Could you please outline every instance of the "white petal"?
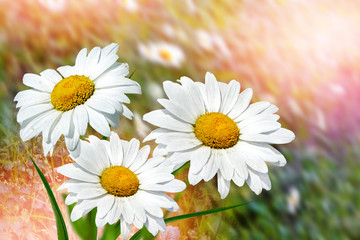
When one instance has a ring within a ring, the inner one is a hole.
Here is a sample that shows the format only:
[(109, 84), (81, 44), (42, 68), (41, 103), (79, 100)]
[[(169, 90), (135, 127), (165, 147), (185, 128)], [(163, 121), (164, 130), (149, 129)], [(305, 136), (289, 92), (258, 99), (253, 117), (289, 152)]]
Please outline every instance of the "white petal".
[(87, 113), (88, 111), (89, 121), (90, 125), (98, 132), (104, 136), (110, 136), (110, 129), (105, 117), (101, 114), (89, 107), (86, 107)]
[(219, 168), (217, 162), (217, 152), (215, 151), (211, 151), (210, 157), (207, 163), (204, 167), (203, 172), (204, 170), (204, 181), (206, 182), (213, 178), (217, 172)]
[(110, 125), (112, 127), (115, 129), (118, 127), (120, 119), (120, 117), (119, 113), (115, 112), (114, 114), (102, 113), (103, 117), (104, 116), (106, 120)]
[(92, 108), (98, 112), (103, 112), (111, 114), (113, 114), (115, 113), (115, 109), (112, 104), (111, 105), (108, 101), (92, 96), (91, 98), (86, 101), (86, 105)]
[(28, 89), (28, 90), (21, 91), (15, 96), (14, 101), (17, 101), (16, 108), (22, 107), (26, 107), (43, 103), (50, 103), (51, 100), (50, 95), (50, 94), (46, 92), (42, 92), (37, 90), (32, 89)]
[(179, 192), (183, 191), (186, 187), (185, 183), (182, 182), (182, 181), (175, 179), (167, 183), (159, 184), (148, 184), (146, 183), (140, 186), (140, 189), (151, 191), (161, 191), (170, 193)]
[(76, 69), (76, 73), (79, 75), (85, 75), (86, 60), (87, 50), (86, 48), (83, 48), (78, 54), (75, 61), (75, 65), (74, 68)]
[(175, 116), (182, 120), (191, 124), (195, 124), (196, 120), (197, 119), (193, 117), (185, 106), (181, 106), (181, 103), (176, 103), (166, 99), (158, 99), (158, 102), (171, 113)]
[(242, 142), (238, 142), (234, 147), (226, 149), (228, 157), (230, 161), (232, 166), (234, 167), (235, 171), (240, 177), (244, 179), (244, 180), (248, 178), (248, 170), (245, 157), (242, 153), (243, 148), (240, 148), (239, 145)]
[(160, 136), (156, 139), (156, 142), (162, 144), (167, 145), (165, 149), (169, 152), (181, 151), (191, 149), (197, 146), (202, 145), (202, 142), (197, 139), (193, 133), (171, 132), (173, 133), (167, 133)]
[(235, 172), (233, 177), (232, 179), (235, 184), (240, 187), (244, 185), (245, 179), (241, 177)]
[(192, 152), (190, 151), (184, 151), (182, 152), (174, 152), (169, 154), (167, 158), (167, 160), (171, 161), (173, 165), (173, 171), (177, 170), (178, 169), (182, 166), (187, 162), (190, 160)]
[(31, 87), (38, 90), (46, 92), (51, 93), (53, 89), (55, 84), (49, 81), (45, 78), (35, 74), (29, 73), (28, 73), (23, 76), (23, 83), (27, 86)]
[(85, 71), (84, 75), (88, 77), (89, 77), (94, 70), (95, 68), (96, 70), (96, 65), (98, 64), (101, 50), (99, 47), (94, 47), (89, 53), (87, 58), (86, 61)]
[(221, 196), (221, 199), (223, 199), (228, 195), (230, 187), (230, 181), (225, 180), (222, 176), (220, 172), (218, 172), (217, 175), (218, 186), (218, 190)]
[(72, 193), (71, 193), (66, 197), (65, 202), (66, 205), (71, 205), (79, 200), (77, 199), (76, 194)]
[(191, 185), (195, 185), (199, 183), (203, 178), (203, 172), (195, 173), (190, 170), (192, 169), (190, 169), (188, 174), (188, 178), (189, 182)]
[(257, 173), (258, 177), (259, 176), (262, 186), (262, 188), (264, 188), (266, 190), (270, 190), (271, 188), (271, 182), (267, 173)]
[(129, 145), (126, 151), (124, 151), (123, 166), (126, 166), (124, 167), (129, 168), (132, 163), (133, 163), (136, 158), (137, 155), (139, 151), (140, 143), (136, 138), (134, 138), (130, 140)]
[(54, 84), (56, 84), (62, 80), (63, 79), (59, 73), (52, 69), (47, 69), (40, 73), (40, 75), (48, 81)]
[(277, 122), (271, 121), (264, 121), (260, 122), (255, 123), (257, 124), (250, 125), (244, 128), (240, 129), (240, 133), (243, 134), (251, 134), (264, 133), (273, 131), (277, 130), (281, 128), (281, 124)]
[(190, 78), (186, 77), (182, 77), (181, 76), (180, 81), (182, 84), (182, 86), (186, 93), (190, 101), (190, 105), (186, 107), (193, 113), (193, 117), (196, 118), (201, 115), (205, 114), (205, 104), (203, 98), (199, 89), (196, 85)]
[(205, 86), (207, 98), (208, 105), (207, 108), (208, 112), (218, 112), (220, 108), (221, 98), (219, 87), (218, 83), (215, 77), (212, 73), (208, 72), (207, 71), (205, 78)]
[(65, 78), (70, 77), (68, 76), (76, 75), (76, 69), (74, 67), (70, 66), (62, 66), (58, 68), (57, 67), (57, 71)]
[(109, 223), (109, 224), (113, 225), (112, 224), (116, 223), (119, 219), (122, 212), (122, 203), (120, 198), (116, 198), (115, 196), (114, 201), (114, 203), (112, 207), (109, 211), (107, 215), (107, 219)]
[(129, 237), (131, 228), (131, 225), (127, 223), (124, 221), (120, 221), (121, 227), (121, 233), (123, 237), (123, 239), (127, 239)]
[(268, 134), (244, 134), (240, 135), (240, 139), (245, 141), (262, 142), (274, 144), (285, 144), (290, 142), (294, 140), (295, 136), (293, 132), (287, 129), (281, 128), (277, 130)]
[(65, 141), (67, 148), (70, 152), (76, 151), (77, 146), (78, 147), (80, 140), (80, 135), (75, 131), (73, 136), (71, 137), (65, 137)]
[(225, 180), (230, 181), (233, 176), (234, 172), (234, 167), (233, 167), (231, 162), (228, 157), (228, 155), (225, 149), (219, 149), (218, 151), (217, 149), (218, 157), (217, 161), (218, 163), (219, 169), (221, 173), (221, 174)]
[(249, 106), (242, 114), (233, 120), (236, 122), (238, 122), (250, 117), (254, 116), (261, 112), (270, 106), (270, 103), (268, 102), (263, 101), (261, 102), (257, 102), (249, 105)]
[(99, 157), (95, 151), (94, 146), (89, 143), (85, 141), (81, 141), (80, 143), (81, 147), (81, 154), (77, 157), (70, 156), (81, 166), (88, 171), (98, 176), (100, 176), (102, 172), (106, 167), (101, 164), (101, 162), (99, 162), (97, 158)]
[(94, 149), (93, 154), (94, 154), (93, 158), (94, 160), (95, 158), (99, 165), (103, 167), (103, 170), (111, 166), (110, 161), (108, 154), (108, 152), (105, 146), (106, 143), (108, 143), (108, 141), (103, 141), (93, 135), (91, 135), (90, 137), (89, 135), (90, 146)]
[(20, 123), (30, 118), (47, 111), (54, 109), (54, 106), (50, 103), (41, 103), (43, 104), (31, 105), (33, 106), (24, 107), (20, 108), (20, 109), (17, 116), (17, 121)]
[(262, 114), (272, 114), (276, 113), (279, 109), (278, 107), (272, 104), (268, 107), (268, 108), (263, 111)]
[(153, 156), (158, 156), (156, 155), (163, 156), (168, 154), (168, 152), (166, 150), (166, 145), (160, 144), (158, 144), (153, 151)]
[(130, 93), (126, 90), (130, 90), (133, 87), (137, 94), (138, 93), (142, 93), (135, 89), (141, 89), (140, 85), (135, 81), (127, 78), (112, 74), (103, 74), (105, 75), (101, 75), (96, 81), (95, 84), (95, 88), (97, 89), (112, 88), (119, 87), (119, 89), (123, 89), (122, 93), (123, 92), (125, 92)]
[(154, 157), (147, 160), (144, 165), (143, 165), (137, 170), (134, 172), (137, 174), (147, 171), (145, 172), (149, 171), (148, 170), (153, 168), (159, 165), (164, 162), (165, 158), (161, 156), (154, 156)]
[(77, 203), (73, 209), (70, 217), (71, 221), (75, 221), (89, 212), (94, 208), (95, 208), (99, 199), (100, 198), (95, 198), (90, 200), (86, 200), (80, 201), (78, 204)]
[(200, 170), (202, 170), (204, 166), (207, 162), (209, 160), (211, 148), (203, 146), (193, 151), (192, 151), (191, 155), (190, 170), (193, 174), (196, 174), (200, 172)]
[(100, 181), (99, 177), (95, 175), (93, 175), (87, 172), (77, 164), (75, 163), (73, 164), (67, 164), (60, 167), (57, 170), (59, 173), (70, 178), (76, 179), (78, 180), (90, 182), (97, 183)]
[(238, 126), (240, 130), (249, 126), (252, 126), (265, 121), (270, 121), (275, 122), (280, 118), (278, 115), (272, 114), (265, 114), (261, 113), (261, 114), (256, 115), (245, 119), (238, 123)]
[(86, 134), (86, 131), (89, 119), (88, 118), (88, 114), (84, 105), (79, 105), (74, 109), (73, 118), (75, 128), (78, 132), (82, 136)]
[(117, 52), (119, 48), (119, 45), (115, 43), (112, 43), (108, 45), (101, 49), (101, 52), (100, 61), (102, 61), (107, 57), (112, 55), (116, 55)]
[(36, 136), (43, 130), (44, 130), (44, 126), (48, 126), (57, 116), (56, 110), (50, 110), (50, 111), (40, 114), (34, 118), (30, 119), (22, 124), (21, 127), (20, 132), (20, 136), (24, 142)]
[(249, 170), (249, 176), (247, 180), (246, 181), (252, 191), (256, 193), (255, 194), (259, 195), (261, 193), (262, 189), (262, 183), (259, 176), (256, 174), (251, 170)]
[(154, 125), (164, 128), (176, 131), (191, 132), (193, 132), (193, 126), (189, 124), (175, 118), (176, 117), (166, 110), (160, 109), (161, 110), (156, 110), (146, 114), (143, 117), (144, 120)]
[(253, 90), (250, 88), (248, 88), (241, 92), (233, 108), (228, 114), (229, 117), (233, 119), (237, 118), (240, 114), (242, 114), (245, 109), (249, 106), (253, 94)]
[(97, 78), (108, 69), (116, 62), (119, 57), (116, 55), (112, 55), (107, 57), (105, 58), (107, 59), (100, 60), (98, 65), (96, 67), (92, 72), (89, 77), (91, 79), (95, 79)]
[(122, 148), (119, 136), (114, 132), (112, 132), (110, 138), (110, 143), (111, 155), (110, 159), (113, 166), (120, 166), (122, 165), (123, 157), (123, 148)]
[(240, 89), (240, 85), (238, 81), (232, 80), (227, 86), (225, 94), (224, 94), (220, 109), (220, 113), (221, 112), (226, 115), (232, 110), (236, 102), (237, 102)]
[(153, 130), (148, 136), (144, 138), (143, 142), (150, 141), (155, 139), (164, 133), (168, 133), (172, 131), (162, 128), (156, 128), (158, 129)]
[(144, 164), (147, 160), (150, 153), (150, 147), (151, 146), (147, 145), (145, 146), (139, 150), (136, 157), (136, 161), (133, 162), (130, 167), (130, 170), (135, 171)]
[(131, 120), (132, 120), (133, 114), (125, 105), (122, 105), (123, 109), (123, 112), (121, 114), (125, 117)]

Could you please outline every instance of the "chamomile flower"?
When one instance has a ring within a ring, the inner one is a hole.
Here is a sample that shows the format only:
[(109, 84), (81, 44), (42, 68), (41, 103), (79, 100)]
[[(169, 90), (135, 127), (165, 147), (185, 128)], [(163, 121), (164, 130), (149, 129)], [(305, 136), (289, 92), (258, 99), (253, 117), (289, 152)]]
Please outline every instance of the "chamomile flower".
[(28, 73), (23, 76), (23, 83), (32, 89), (19, 92), (14, 99), (17, 103), (16, 107), (20, 108), (16, 119), (21, 124), (20, 135), (22, 140), (26, 141), (42, 133), (44, 154), (52, 154), (54, 147), (60, 136), (64, 135), (67, 148), (74, 155), (78, 155), (80, 150), (79, 145), (80, 136), (85, 135), (89, 123), (91, 127), (104, 136), (110, 136), (110, 125), (114, 128), (118, 127), (120, 114), (131, 119), (133, 113), (122, 103), (130, 103), (129, 99), (124, 93), (141, 93), (140, 85), (136, 82), (127, 78), (129, 71), (129, 64), (116, 62), (118, 58), (116, 54), (118, 48), (117, 44), (112, 43), (104, 48), (94, 47), (87, 56), (87, 49), (85, 48), (80, 51), (76, 59), (75, 66), (67, 66), (59, 67), (56, 71), (48, 68), (39, 75)]
[(222, 199), (228, 195), (231, 179), (237, 186), (242, 186), (246, 182), (257, 195), (264, 189), (269, 190), (271, 185), (268, 175), (268, 168), (266, 162), (279, 166), (285, 165), (286, 161), (283, 155), (269, 144), (282, 144), (291, 142), (294, 138), (294, 134), (290, 131), (281, 127), (277, 121), (280, 117), (274, 113), (279, 109), (268, 102), (260, 102), (249, 104), (252, 97), (252, 89), (247, 89), (240, 93), (240, 84), (234, 80), (228, 84), (217, 82), (215, 76), (211, 73), (206, 73), (205, 84), (198, 82), (194, 83), (190, 78), (183, 77), (179, 80), (182, 85), (168, 81), (164, 81), (164, 89), (169, 99), (158, 99), (159, 103), (166, 109), (155, 110), (144, 115), (144, 120), (159, 127), (147, 136), (144, 141), (156, 139), (157, 147), (153, 152), (168, 154), (168, 158), (174, 165), (174, 171), (190, 160), (190, 166), (188, 178), (191, 185), (195, 185), (203, 179), (209, 182), (217, 173), (218, 189)]
[(56, 171), (72, 179), (65, 182), (58, 190), (68, 189), (69, 194), (64, 202), (68, 205), (77, 202), (70, 216), (71, 220), (76, 221), (97, 206), (96, 223), (97, 227), (103, 227), (106, 223), (113, 224), (120, 219), (122, 235), (126, 240), (130, 233), (131, 223), (140, 230), (144, 225), (154, 236), (160, 231), (165, 231), (165, 225), (161, 208), (171, 211), (177, 211), (179, 207), (175, 201), (164, 193), (168, 192), (172, 193), (184, 190), (186, 186), (182, 181), (174, 179), (171, 163), (164, 160), (164, 156), (155, 156), (149, 159), (150, 147), (146, 146), (139, 150), (140, 142), (134, 138), (130, 142), (119, 139), (118, 135), (112, 131), (109, 141), (101, 140), (94, 136), (89, 137), (89, 142), (81, 141), (82, 151), (78, 157), (71, 157), (77, 162), (59, 167)]
[(175, 45), (163, 42), (158, 42), (160, 43), (150, 43), (146, 45), (142, 44), (141, 43), (138, 47), (139, 53), (145, 58), (153, 62), (158, 63), (165, 66), (176, 67), (180, 67), (185, 58), (183, 50), (179, 47)]

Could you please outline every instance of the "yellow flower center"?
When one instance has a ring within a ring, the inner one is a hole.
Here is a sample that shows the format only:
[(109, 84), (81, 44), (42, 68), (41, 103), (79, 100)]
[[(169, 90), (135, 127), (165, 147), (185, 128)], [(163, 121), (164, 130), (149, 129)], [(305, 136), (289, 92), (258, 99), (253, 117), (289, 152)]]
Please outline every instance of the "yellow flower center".
[(194, 132), (197, 138), (202, 141), (204, 145), (214, 148), (218, 149), (227, 148), (234, 146), (237, 142), (239, 138), (240, 132), (239, 134), (239, 129), (236, 123), (231, 118), (221, 113), (214, 112), (210, 113), (206, 113), (198, 118), (195, 124), (195, 128)]
[(167, 50), (163, 49), (162, 48), (159, 52), (160, 57), (164, 60), (166, 61), (170, 61), (172, 58), (171, 53)]
[(139, 181), (135, 173), (125, 167), (121, 166), (114, 166), (108, 168), (104, 170), (101, 176), (101, 184), (104, 189), (109, 193), (118, 197), (127, 197), (133, 195), (138, 191), (139, 185)]
[(62, 80), (56, 84), (51, 94), (51, 102), (57, 110), (62, 111), (67, 111), (72, 109), (79, 105), (85, 103), (92, 95), (95, 89), (95, 85), (88, 77), (80, 75), (72, 75)]

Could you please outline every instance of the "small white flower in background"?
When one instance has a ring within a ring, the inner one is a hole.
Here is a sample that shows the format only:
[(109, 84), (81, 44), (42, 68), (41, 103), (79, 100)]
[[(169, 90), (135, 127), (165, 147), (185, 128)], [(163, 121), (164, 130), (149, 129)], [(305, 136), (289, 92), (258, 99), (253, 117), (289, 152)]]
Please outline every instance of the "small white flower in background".
[(148, 135), (151, 130), (149, 126), (144, 122), (142, 118), (139, 114), (135, 112), (134, 115), (134, 122), (136, 131), (138, 136), (142, 138), (143, 138), (147, 135)]
[(130, 233), (131, 224), (140, 229), (144, 226), (155, 236), (159, 231), (165, 231), (165, 226), (162, 208), (171, 211), (177, 211), (179, 207), (175, 201), (165, 194), (183, 191), (186, 186), (182, 181), (173, 178), (171, 162), (164, 161), (164, 157), (158, 156), (148, 159), (151, 147), (145, 146), (139, 150), (140, 142), (134, 138), (130, 142), (119, 139), (118, 135), (112, 131), (109, 141), (101, 140), (94, 136), (89, 137), (89, 142), (81, 141), (82, 151), (78, 157), (71, 157), (77, 162), (59, 167), (56, 171), (72, 179), (65, 182), (58, 190), (68, 189), (69, 193), (64, 203), (68, 205), (77, 202), (71, 213), (71, 220), (76, 221), (97, 206), (96, 227), (103, 227), (106, 223), (115, 224), (120, 218), (122, 236), (126, 240)]
[(38, 0), (38, 1), (42, 6), (46, 8), (50, 11), (56, 12), (60, 12), (60, 11), (64, 10), (64, 9), (66, 5), (66, 1), (64, 0)]
[(163, 42), (159, 42), (161, 43), (150, 43), (146, 45), (142, 44), (139, 44), (138, 49), (140, 54), (145, 58), (150, 61), (161, 64), (165, 66), (169, 66), (179, 68), (182, 63), (183, 62), (185, 57), (182, 49), (179, 47), (175, 45)]
[(135, 0), (117, 0), (117, 2), (127, 10), (131, 12), (133, 12), (137, 11), (139, 7), (137, 1)]
[(16, 119), (21, 124), (20, 135), (22, 140), (26, 141), (36, 136), (42, 132), (44, 155), (52, 154), (54, 147), (60, 136), (64, 135), (67, 148), (75, 157), (80, 152), (79, 137), (85, 135), (89, 123), (91, 127), (104, 136), (110, 136), (110, 126), (117, 129), (120, 113), (131, 120), (132, 112), (122, 103), (130, 103), (129, 98), (124, 94), (129, 93), (141, 94), (141, 88), (138, 83), (125, 77), (129, 74), (129, 64), (116, 62), (118, 58), (117, 53), (119, 45), (112, 43), (104, 48), (94, 47), (87, 56), (87, 48), (82, 49), (77, 56), (75, 66), (67, 66), (59, 67), (56, 71), (48, 68), (39, 75), (28, 73), (23, 76), (23, 83), (32, 89), (19, 92), (14, 99), (17, 103), (16, 107), (20, 108)]
[(293, 214), (295, 213), (299, 206), (300, 200), (300, 194), (297, 188), (293, 187), (291, 187), (288, 194), (287, 199), (287, 203), (288, 211)]
[(269, 144), (282, 144), (292, 142), (295, 136), (291, 131), (281, 128), (281, 124), (277, 122), (279, 116), (274, 114), (279, 109), (268, 102), (259, 102), (250, 104), (252, 96), (252, 89), (247, 89), (239, 94), (240, 84), (234, 80), (228, 84), (217, 82), (215, 76), (211, 73), (206, 73), (205, 84), (193, 81), (185, 76), (178, 81), (182, 84), (165, 81), (163, 87), (169, 99), (159, 99), (158, 101), (165, 109), (156, 110), (144, 115), (144, 120), (159, 127), (147, 136), (144, 141), (155, 140), (158, 145), (154, 152), (168, 153), (168, 159), (174, 163), (174, 171), (190, 160), (190, 168), (188, 177), (190, 184), (195, 185), (203, 179), (209, 182), (217, 173), (218, 189), (222, 199), (228, 195), (231, 179), (237, 186), (242, 186), (245, 181), (256, 194), (260, 194), (263, 188), (268, 190), (272, 187), (268, 174), (267, 162), (277, 166), (284, 166), (286, 161), (283, 155)]
[(164, 97), (164, 93), (162, 88), (160, 84), (156, 82), (150, 81), (147, 85), (147, 90), (149, 95), (155, 100), (158, 100), (156, 99), (160, 98)]
[(195, 32), (195, 36), (198, 43), (201, 48), (207, 51), (215, 51), (215, 52), (219, 51), (221, 52), (223, 56), (228, 56), (231, 54), (229, 49), (227, 45), (222, 37), (216, 34), (210, 33), (204, 30), (198, 30)]

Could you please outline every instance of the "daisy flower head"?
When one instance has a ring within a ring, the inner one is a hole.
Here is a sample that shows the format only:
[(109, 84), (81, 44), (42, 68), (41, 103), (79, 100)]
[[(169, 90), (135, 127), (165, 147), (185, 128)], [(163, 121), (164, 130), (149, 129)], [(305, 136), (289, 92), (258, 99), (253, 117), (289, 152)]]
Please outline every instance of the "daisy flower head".
[(139, 53), (145, 58), (153, 62), (166, 66), (178, 68), (183, 63), (185, 56), (183, 50), (179, 47), (175, 45), (168, 43), (164, 42), (160, 42), (158, 43), (149, 43), (148, 45), (140, 44), (138, 47)]
[(147, 136), (143, 141), (155, 140), (158, 145), (154, 151), (163, 154), (168, 154), (168, 158), (174, 165), (174, 171), (190, 160), (190, 167), (188, 177), (190, 184), (195, 185), (203, 179), (209, 182), (217, 173), (218, 189), (222, 199), (228, 195), (231, 179), (237, 186), (242, 186), (245, 181), (256, 194), (260, 194), (263, 188), (269, 190), (271, 185), (268, 175), (268, 168), (266, 162), (279, 166), (285, 165), (286, 161), (283, 155), (269, 144), (282, 144), (291, 142), (295, 136), (290, 130), (281, 128), (281, 124), (277, 122), (279, 116), (274, 114), (279, 109), (268, 102), (258, 102), (250, 104), (252, 96), (252, 89), (246, 89), (240, 93), (240, 84), (234, 80), (227, 84), (218, 82), (212, 73), (206, 73), (205, 84), (200, 82), (193, 82), (190, 78), (182, 77), (179, 81), (182, 85), (165, 80), (163, 86), (165, 92), (169, 99), (159, 99), (158, 101), (165, 109), (156, 110), (144, 115), (144, 120), (159, 127)]
[(175, 201), (165, 194), (165, 192), (172, 193), (182, 191), (187, 187), (182, 181), (173, 178), (171, 162), (164, 161), (164, 157), (159, 155), (149, 159), (150, 147), (146, 146), (139, 150), (140, 142), (134, 138), (129, 142), (119, 139), (118, 135), (112, 131), (109, 141), (101, 140), (94, 136), (89, 136), (89, 142), (81, 140), (82, 150), (78, 157), (71, 157), (77, 162), (59, 167), (57, 171), (71, 179), (62, 184), (57, 190), (68, 189), (69, 193), (64, 203), (68, 205), (78, 202), (73, 209), (70, 217), (72, 221), (76, 221), (97, 206), (96, 223), (97, 227), (103, 227), (106, 223), (115, 224), (120, 218), (121, 230), (125, 240), (129, 236), (132, 222), (138, 230), (144, 226), (155, 236), (160, 231), (165, 231), (165, 225), (161, 208), (171, 211), (177, 211), (179, 207)]
[(131, 102), (125, 94), (130, 93), (141, 94), (141, 89), (138, 83), (127, 78), (129, 67), (127, 63), (117, 63), (118, 44), (112, 43), (104, 48), (94, 47), (87, 56), (87, 48), (82, 49), (77, 56), (74, 66), (61, 66), (56, 70), (48, 69), (38, 75), (30, 73), (24, 74), (23, 83), (32, 88), (20, 92), (15, 96), (16, 106), (19, 110), (16, 120), (21, 124), (20, 135), (22, 140), (26, 141), (42, 133), (44, 154), (52, 154), (54, 147), (60, 136), (64, 135), (67, 148), (75, 156), (80, 153), (79, 137), (85, 135), (89, 123), (92, 128), (104, 136), (110, 136), (110, 126), (117, 129), (120, 113), (131, 120), (132, 112), (123, 104)]

